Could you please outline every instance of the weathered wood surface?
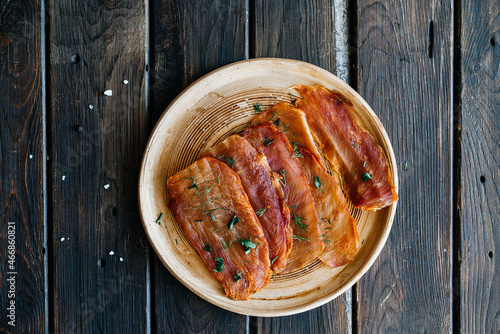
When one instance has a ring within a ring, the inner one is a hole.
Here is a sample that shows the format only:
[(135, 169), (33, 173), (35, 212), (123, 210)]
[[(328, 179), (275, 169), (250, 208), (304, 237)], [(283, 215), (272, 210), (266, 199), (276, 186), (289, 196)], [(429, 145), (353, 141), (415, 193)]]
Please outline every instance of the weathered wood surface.
[[(253, 3), (252, 13), (250, 47), (252, 57), (268, 57), (289, 58), (306, 61), (322, 67), (336, 74), (335, 12), (334, 1), (272, 1), (258, 0)], [(346, 333), (351, 331), (351, 297), (350, 292), (319, 308), (293, 316), (269, 318), (251, 318), (250, 325), (253, 333)], [(346, 34), (347, 26), (344, 32), (338, 32)]]
[[(358, 90), (377, 114), (386, 128), (400, 166), (407, 161), (407, 170), (401, 166), (399, 173), (400, 182), (398, 207), (393, 227), (385, 247), (374, 265), (358, 283), (357, 296), (357, 330), (361, 333), (418, 332), (441, 333), (449, 332), (452, 323), (451, 306), (452, 291), (451, 280), (452, 181), (451, 110), (451, 75), (452, 10), (450, 2), (416, 0), (396, 3), (384, 1), (358, 1)], [(432, 54), (430, 58), (428, 48), (429, 21), (433, 21)]]
[[(42, 77), (40, 52), (41, 46), (40, 1), (1, 1), (0, 7), (0, 176), (0, 324), (0, 332), (11, 333), (40, 333), (45, 331), (46, 324), (44, 265), (45, 250), (44, 233), (44, 185), (43, 166), (45, 158), (43, 152)], [(11, 305), (11, 301), (15, 302), (14, 318), (9, 318)]]
[(458, 163), (461, 173), (461, 202), (458, 207), (461, 227), (460, 302), (460, 328), (463, 333), (500, 333), (500, 190), (499, 186), (500, 174), (500, 42), (500, 3), (496, 1), (475, 1), (467, 0), (462, 2), (460, 17), (462, 22), (460, 43), (462, 52), (460, 66), (462, 81), (461, 104), (461, 139), (459, 147), (461, 159)]
[[(499, 215), (499, 84), (500, 40), (497, 1), (456, 0), (452, 1), (298, 1), (167, 0), (139, 1), (0, 1), (0, 203), (3, 212), (0, 230), (0, 332), (206, 332), (307, 333), (438, 332), (487, 333), (500, 331), (500, 294), (498, 282), (500, 242)], [(373, 108), (387, 130), (400, 165), (407, 161), (408, 170), (400, 168), (400, 199), (393, 229), (383, 253), (355, 288), (351, 307), (351, 292), (318, 309), (293, 316), (274, 318), (251, 318), (224, 311), (195, 296), (167, 272), (148, 244), (137, 210), (137, 174), (147, 138), (164, 109), (186, 86), (212, 69), (248, 57), (283, 57), (309, 61), (348, 79)], [(9, 327), (5, 311), (8, 301), (8, 221), (16, 222), (16, 329)], [(43, 76), (42, 54), (47, 58), (47, 75)], [(103, 95), (109, 88), (113, 96)], [(347, 42), (349, 52), (341, 48)], [(43, 40), (43, 26), (48, 34)]]
[[(151, 109), (152, 119), (150, 131), (161, 114), (176, 95), (188, 85), (203, 75), (219, 67), (235, 61), (245, 59), (245, 29), (247, 9), (243, 1), (177, 1), (155, 0), (152, 4), (151, 18), (153, 27), (152, 64), (151, 82), (152, 92), (152, 105)], [(198, 333), (241, 333), (246, 331), (246, 317), (223, 310), (199, 298), (173, 277), (155, 255), (153, 280), (155, 308), (153, 328), (159, 333), (179, 333), (183, 332)]]
[[(146, 238), (137, 209), (137, 179), (141, 159), (147, 137), (147, 114), (145, 108), (145, 2), (129, 0), (118, 2), (48, 1), (48, 77), (50, 92), (48, 111), (49, 131), (49, 182), (51, 189), (49, 210), (54, 226), (49, 230), (50, 254), (50, 272), (52, 319), (51, 332), (62, 333), (94, 332), (139, 333), (147, 331), (147, 290), (148, 278), (146, 248), (141, 246), (141, 238)], [(111, 96), (105, 94), (109, 89)]]

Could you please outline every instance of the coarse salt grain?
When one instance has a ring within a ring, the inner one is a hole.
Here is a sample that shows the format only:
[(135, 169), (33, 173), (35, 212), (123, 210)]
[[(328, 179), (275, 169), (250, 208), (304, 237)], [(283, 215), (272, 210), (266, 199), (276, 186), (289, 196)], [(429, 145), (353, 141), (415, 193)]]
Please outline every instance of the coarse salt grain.
[(122, 257), (120, 257), (120, 261), (123, 262), (124, 261)]
[(65, 175), (62, 175), (62, 181), (64, 181), (66, 177)]
[(61, 241), (62, 242), (66, 239), (63, 237), (60, 239)]
[(34, 156), (30, 154), (29, 157), (29, 159), (32, 159), (33, 157)]
[(108, 184), (104, 185), (104, 189), (108, 189), (110, 186), (111, 185)]
[(93, 109), (95, 107), (93, 105), (89, 105), (89, 109)]
[(111, 256), (115, 254), (114, 251), (110, 251), (109, 254), (110, 256), (111, 254)]
[(123, 80), (124, 85), (125, 84), (128, 84), (130, 82), (127, 80)]
[(112, 90), (106, 90), (105, 92), (104, 90), (104, 95), (108, 96), (112, 96)]

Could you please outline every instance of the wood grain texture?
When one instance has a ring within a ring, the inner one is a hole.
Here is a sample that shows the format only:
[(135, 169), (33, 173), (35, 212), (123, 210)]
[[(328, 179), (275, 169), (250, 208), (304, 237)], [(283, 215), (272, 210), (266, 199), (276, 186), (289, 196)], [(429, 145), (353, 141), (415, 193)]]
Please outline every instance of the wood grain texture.
[[(451, 75), (452, 10), (450, 2), (432, 1), (415, 1), (404, 2), (363, 0), (358, 3), (359, 91), (379, 116), (391, 139), (400, 166), (407, 162), (407, 170), (401, 166), (398, 212), (387, 244), (372, 268), (358, 283), (358, 309), (357, 330), (361, 333), (406, 333), (419, 332), (442, 333), (449, 332), (451, 325), (451, 257), (450, 242), (452, 195), (451, 185)], [(432, 58), (428, 57), (428, 24), (432, 20), (434, 29)]]
[[(245, 57), (245, 18), (246, 12), (245, 3), (240, 1), (202, 1), (154, 0), (151, 5), (152, 39), (152, 61), (151, 84), (152, 88), (151, 121), (151, 128), (173, 98), (192, 82), (212, 70)], [(206, 302), (192, 293), (171, 275), (161, 262), (155, 256), (153, 283), (154, 287), (155, 317), (153, 327), (159, 332), (175, 333), (182, 332), (244, 332), (246, 327), (246, 318), (221, 309)]]
[[(45, 330), (44, 263), (44, 230), (43, 165), (44, 157), (42, 153), (43, 139), (43, 121), (41, 97), (41, 54), (40, 1), (1, 1), (0, 6), (0, 179), (0, 308), (0, 333), (41, 333)], [(6, 317), (11, 312), (7, 310), (11, 301), (15, 301), (15, 328), (8, 323), (13, 319)], [(15, 253), (9, 253), (9, 246), (15, 246)], [(10, 292), (15, 292), (15, 299), (9, 296)], [(9, 263), (10, 255), (14, 257), (14, 262)]]
[[(254, 13), (251, 28), (252, 29), (250, 42), (251, 56), (256, 57), (277, 57), (288, 58), (306, 61), (319, 66), (336, 74), (335, 35), (334, 0), (326, 0), (314, 2), (298, 0), (290, 1), (272, 1), (256, 0), (251, 11)], [(346, 333), (350, 331), (351, 303), (344, 302), (350, 299), (350, 291), (348, 296), (344, 295), (323, 306), (302, 314), (287, 317), (267, 318), (251, 318), (250, 326), (253, 332), (264, 333), (270, 332), (277, 333), (307, 333), (314, 329), (319, 333)], [(335, 33), (345, 35), (341, 30)]]
[[(49, 69), (50, 95), (49, 115), (52, 137), (49, 172), (52, 191), (51, 207), (53, 215), (51, 270), (52, 274), (53, 332), (105, 332), (140, 333), (147, 331), (147, 250), (141, 246), (140, 238), (144, 235), (137, 208), (137, 180), (140, 163), (146, 140), (145, 80), (145, 13), (144, 2), (138, 1), (103, 2), (99, 1), (61, 1), (48, 2), (50, 54)], [(103, 93), (108, 90), (112, 91), (111, 97)]]
[(461, 19), (462, 23), (461, 32), (461, 70), (463, 82), (462, 97), (461, 167), (461, 195), (460, 216), (462, 241), (461, 248), (460, 283), (461, 306), (460, 329), (462, 333), (500, 333), (500, 287), (499, 283), (500, 261), (500, 190), (499, 186), (500, 174), (500, 46), (500, 19), (498, 15), (500, 11), (500, 3), (496, 1), (473, 1), (467, 0), (462, 2)]

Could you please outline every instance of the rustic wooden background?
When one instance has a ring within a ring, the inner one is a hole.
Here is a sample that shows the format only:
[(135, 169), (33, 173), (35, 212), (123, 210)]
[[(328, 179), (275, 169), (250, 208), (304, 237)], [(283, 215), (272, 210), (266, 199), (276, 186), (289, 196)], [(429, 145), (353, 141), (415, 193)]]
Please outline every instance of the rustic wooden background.
[[(500, 2), (492, 0), (323, 0), (319, 1), (211, 0), (0, 0), (0, 333), (180, 333), (184, 332), (247, 333), (498, 333), (500, 329), (500, 105)], [(368, 273), (347, 293), (320, 308), (293, 316), (274, 318), (247, 317), (224, 311), (198, 298), (169, 274), (149, 245), (138, 214), (137, 197), (138, 170), (146, 141), (156, 121), (172, 99), (197, 78), (225, 64), (255, 57), (282, 57), (309, 61), (341, 76), (367, 100), (383, 123), (391, 139), (400, 165), (406, 161), (408, 168), (400, 168), (400, 199), (393, 228), (383, 252)], [(7, 325), (8, 222), (16, 223), (16, 328)], [(103, 95), (105, 90), (112, 90), (112, 96)]]

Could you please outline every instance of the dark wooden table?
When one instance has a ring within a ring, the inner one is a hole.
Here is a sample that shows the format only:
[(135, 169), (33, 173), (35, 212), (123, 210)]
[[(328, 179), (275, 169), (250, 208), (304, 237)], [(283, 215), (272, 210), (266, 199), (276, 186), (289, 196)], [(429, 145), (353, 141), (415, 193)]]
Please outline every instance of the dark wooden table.
[[(498, 333), (500, 329), (500, 96), (500, 3), (492, 0), (334, 0), (314, 1), (80, 0), (0, 0), (0, 333), (150, 333), (154, 332), (275, 333)], [(223, 65), (253, 57), (280, 57), (304, 60), (320, 66), (342, 77), (366, 99), (383, 123), (392, 142), (400, 168), (400, 198), (394, 224), (386, 246), (371, 269), (354, 287), (337, 299), (314, 310), (293, 316), (274, 318), (254, 318), (227, 312), (195, 296), (168, 272), (149, 245), (138, 214), (137, 182), (142, 153), (154, 124), (174, 97), (197, 78)]]

